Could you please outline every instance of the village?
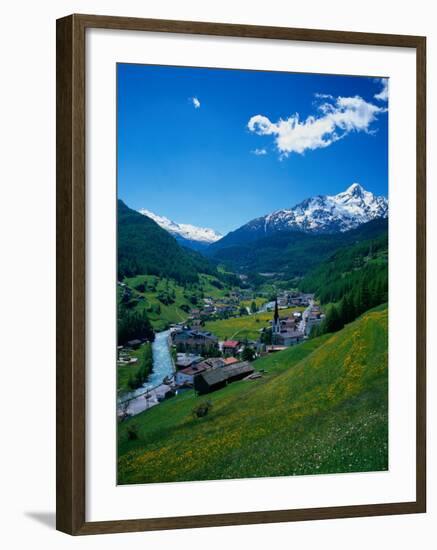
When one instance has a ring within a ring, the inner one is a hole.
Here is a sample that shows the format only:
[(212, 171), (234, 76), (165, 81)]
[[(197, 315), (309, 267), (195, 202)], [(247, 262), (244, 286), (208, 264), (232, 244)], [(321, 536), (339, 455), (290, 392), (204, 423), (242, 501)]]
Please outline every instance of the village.
[[(165, 375), (154, 387), (147, 385), (119, 402), (118, 415), (121, 419), (139, 413), (181, 392), (192, 389), (200, 396), (216, 391), (237, 380), (253, 381), (263, 377), (266, 373), (255, 368), (254, 360), (272, 353), (276, 353), (298, 344), (309, 338), (312, 328), (323, 321), (324, 315), (319, 305), (315, 302), (313, 294), (307, 294), (296, 291), (279, 291), (274, 300), (265, 303), (255, 310), (248, 307), (243, 312), (240, 304), (241, 296), (238, 292), (231, 292), (226, 302), (217, 303), (212, 297), (205, 297), (203, 307), (192, 308), (185, 323), (174, 324), (166, 331), (159, 350), (154, 350), (154, 370), (158, 368), (157, 376), (163, 364)], [(215, 333), (203, 327), (208, 319), (234, 319), (253, 316), (260, 312), (272, 318), (258, 329), (256, 338), (238, 338), (238, 334), (230, 338), (221, 340)], [(143, 345), (141, 341), (135, 340), (120, 348), (118, 354), (118, 361), (128, 365), (135, 365), (136, 361), (129, 351)], [(155, 365), (158, 355), (161, 365)]]

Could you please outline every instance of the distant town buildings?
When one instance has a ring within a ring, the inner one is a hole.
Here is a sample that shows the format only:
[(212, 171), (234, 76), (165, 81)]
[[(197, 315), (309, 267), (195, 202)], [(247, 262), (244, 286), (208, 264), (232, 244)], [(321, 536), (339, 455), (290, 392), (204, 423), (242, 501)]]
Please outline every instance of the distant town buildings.
[(291, 346), (299, 343), (304, 339), (305, 335), (303, 331), (298, 329), (298, 323), (295, 317), (280, 318), (279, 311), (278, 301), (276, 301), (274, 315), (272, 323), (272, 344), (278, 346)]
[(306, 309), (303, 313), (302, 316), (304, 327), (305, 336), (309, 336), (313, 327), (319, 324), (323, 321), (324, 317), (321, 311), (320, 306), (311, 303)]
[(178, 352), (203, 353), (211, 354), (214, 350), (218, 350), (218, 339), (216, 336), (209, 332), (186, 328), (178, 328), (172, 332), (171, 336), (173, 345), (175, 345)]

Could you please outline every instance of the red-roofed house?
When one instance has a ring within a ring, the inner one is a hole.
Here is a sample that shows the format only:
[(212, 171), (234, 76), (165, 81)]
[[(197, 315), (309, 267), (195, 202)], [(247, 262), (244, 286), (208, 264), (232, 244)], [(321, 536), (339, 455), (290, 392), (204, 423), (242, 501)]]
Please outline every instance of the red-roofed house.
[(239, 360), (237, 358), (233, 357), (228, 357), (224, 359), (225, 365), (231, 365), (239, 362)]
[(235, 340), (228, 340), (223, 342), (222, 350), (224, 355), (229, 355), (233, 356), (237, 354), (240, 344), (240, 342)]

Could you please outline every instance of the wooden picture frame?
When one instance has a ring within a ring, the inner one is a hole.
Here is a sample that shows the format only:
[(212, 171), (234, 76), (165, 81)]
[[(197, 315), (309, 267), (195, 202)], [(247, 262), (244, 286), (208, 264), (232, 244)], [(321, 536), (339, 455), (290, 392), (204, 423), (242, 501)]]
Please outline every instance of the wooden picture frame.
[[(226, 24), (145, 19), (88, 15), (71, 15), (57, 21), (57, 202), (57, 486), (57, 530), (76, 535), (280, 522), (426, 512), (426, 312), (425, 308), (426, 282), (426, 47), (426, 37)], [(417, 276), (417, 336), (416, 499), (410, 502), (237, 513), (95, 522), (86, 522), (85, 472), (85, 442), (86, 420), (85, 391), (85, 329), (86, 300), (85, 261), (86, 253), (85, 213), (86, 203), (85, 180), (85, 33), (88, 28), (112, 29), (267, 39), (382, 46), (415, 49), (417, 66)]]

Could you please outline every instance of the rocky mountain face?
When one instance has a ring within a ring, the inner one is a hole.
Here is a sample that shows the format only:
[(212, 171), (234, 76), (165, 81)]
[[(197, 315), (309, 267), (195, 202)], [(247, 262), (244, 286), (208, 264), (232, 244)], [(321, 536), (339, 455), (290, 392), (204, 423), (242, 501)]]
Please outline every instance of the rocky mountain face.
[(216, 249), (252, 241), (283, 231), (298, 231), (315, 234), (329, 234), (348, 231), (375, 219), (388, 217), (388, 200), (383, 196), (377, 196), (366, 190), (358, 183), (354, 183), (344, 191), (336, 195), (320, 195), (307, 199), (291, 208), (279, 210), (267, 215), (254, 219), (215, 243), (211, 248)]

